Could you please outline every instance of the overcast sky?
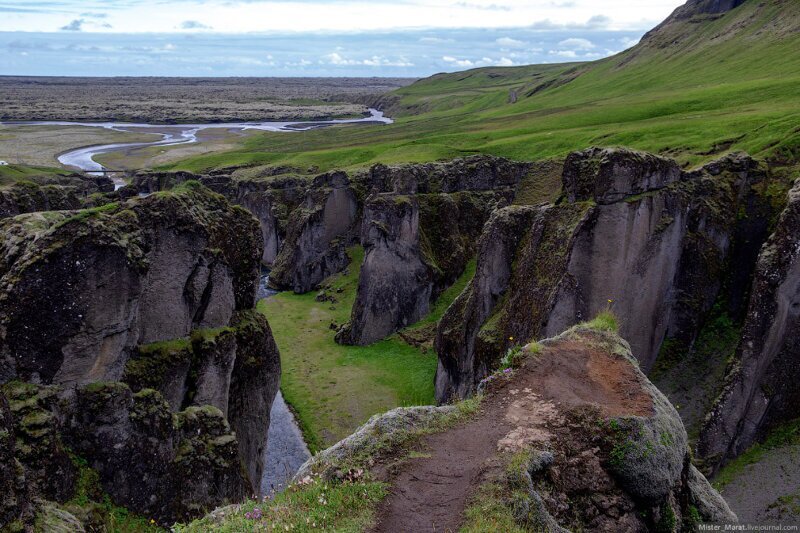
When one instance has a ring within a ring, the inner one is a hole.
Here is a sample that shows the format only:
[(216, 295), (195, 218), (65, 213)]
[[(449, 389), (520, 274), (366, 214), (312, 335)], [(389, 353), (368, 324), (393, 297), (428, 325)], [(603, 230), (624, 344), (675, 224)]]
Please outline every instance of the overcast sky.
[(390, 1), (314, 0), (287, 1), (247, 0), (0, 0), (0, 74), (49, 75), (298, 75), (419, 76), (480, 66), (592, 60), (626, 49), (683, 2), (678, 0), (397, 0)]

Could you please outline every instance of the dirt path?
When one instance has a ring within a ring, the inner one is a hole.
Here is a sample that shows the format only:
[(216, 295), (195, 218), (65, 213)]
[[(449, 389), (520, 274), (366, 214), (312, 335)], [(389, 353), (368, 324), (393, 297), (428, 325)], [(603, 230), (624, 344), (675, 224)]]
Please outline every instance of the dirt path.
[(531, 359), (509, 380), (494, 385), (482, 404), (479, 414), (468, 422), (450, 430), (423, 438), (419, 446), (420, 456), (403, 462), (395, 469), (387, 468), (383, 476), (391, 485), (390, 493), (378, 510), (375, 532), (455, 532), (464, 521), (464, 511), (472, 494), (490, 474), (502, 467), (499, 453), (519, 451), (537, 443), (544, 444), (551, 440), (553, 430), (564, 424), (562, 410), (585, 405), (598, 405), (606, 415), (636, 414), (647, 415), (652, 411), (652, 401), (639, 384), (639, 378), (628, 363), (597, 349), (572, 341), (564, 341)]

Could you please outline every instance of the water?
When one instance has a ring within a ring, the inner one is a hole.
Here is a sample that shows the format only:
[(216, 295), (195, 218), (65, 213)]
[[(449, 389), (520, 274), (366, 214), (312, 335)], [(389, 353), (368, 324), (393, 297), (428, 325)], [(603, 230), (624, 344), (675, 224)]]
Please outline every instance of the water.
[[(288, 407), (279, 391), (272, 406), (268, 431), (268, 441), (264, 456), (264, 469), (261, 481), (261, 489), (264, 496), (269, 496), (284, 489), (300, 466), (309, 459), (311, 455), (293, 414)], [(258, 299), (269, 298), (278, 292), (268, 287), (269, 277), (269, 270), (263, 268), (258, 291)]]
[(262, 494), (269, 496), (284, 489), (296, 472), (311, 456), (293, 414), (288, 407), (279, 391), (272, 406), (267, 448), (265, 453), (264, 470), (261, 483)]
[[(64, 153), (58, 157), (59, 162), (64, 166), (90, 173), (98, 173), (108, 169), (93, 159), (98, 155), (118, 151), (153, 146), (173, 146), (198, 142), (197, 135), (201, 130), (220, 128), (231, 130), (255, 130), (279, 132), (299, 132), (339, 124), (363, 123), (390, 124), (394, 121), (384, 116), (383, 112), (370, 108), (370, 116), (357, 119), (338, 119), (322, 121), (280, 122), (275, 121), (173, 125), (158, 125), (139, 123), (99, 122), (92, 123), (57, 121), (39, 121), (0, 123), (7, 125), (66, 126), (81, 126), (102, 128), (120, 132), (141, 133), (153, 133), (161, 136), (160, 140), (150, 142), (106, 144), (81, 148)], [(116, 190), (127, 183), (120, 177), (112, 176)]]

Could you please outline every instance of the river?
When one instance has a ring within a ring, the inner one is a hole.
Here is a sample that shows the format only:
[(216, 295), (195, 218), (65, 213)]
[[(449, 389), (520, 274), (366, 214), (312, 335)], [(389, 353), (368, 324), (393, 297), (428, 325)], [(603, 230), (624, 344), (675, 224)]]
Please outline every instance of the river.
[[(370, 116), (357, 119), (337, 119), (317, 121), (281, 122), (276, 121), (167, 125), (161, 125), (138, 123), (104, 122), (33, 121), (0, 123), (6, 125), (47, 126), (78, 126), (102, 128), (120, 132), (157, 134), (161, 136), (160, 140), (149, 142), (105, 144), (80, 148), (66, 152), (58, 156), (58, 161), (66, 167), (81, 170), (85, 172), (100, 172), (108, 169), (93, 159), (98, 155), (118, 151), (154, 146), (172, 146), (199, 142), (197, 135), (201, 130), (219, 128), (233, 130), (256, 130), (278, 132), (300, 132), (340, 124), (366, 123), (381, 124), (392, 124), (392, 120), (376, 109), (369, 109)], [(114, 177), (115, 187), (120, 188), (126, 184), (122, 178)]]
[[(288, 407), (279, 391), (272, 406), (268, 431), (268, 438), (264, 458), (264, 469), (261, 481), (261, 491), (265, 496), (269, 496), (284, 489), (302, 464), (311, 457), (310, 453), (295, 419), (294, 415)], [(262, 273), (258, 291), (258, 300), (271, 297), (278, 292), (268, 287), (269, 275), (268, 269), (262, 269)]]

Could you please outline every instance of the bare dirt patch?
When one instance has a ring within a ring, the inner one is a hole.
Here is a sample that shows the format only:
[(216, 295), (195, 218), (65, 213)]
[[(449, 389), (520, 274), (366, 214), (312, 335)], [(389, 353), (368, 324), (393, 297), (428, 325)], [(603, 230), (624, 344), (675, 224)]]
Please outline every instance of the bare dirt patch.
[(499, 454), (521, 450), (533, 444), (546, 444), (554, 440), (558, 431), (568, 423), (568, 414), (582, 407), (593, 407), (606, 416), (650, 416), (653, 411), (652, 399), (644, 390), (639, 377), (628, 361), (583, 342), (565, 340), (545, 348), (539, 356), (531, 357), (510, 379), (498, 381), (490, 390), (475, 418), (453, 429), (423, 438), (419, 444), (419, 450), (429, 454), (376, 469), (377, 474), (391, 484), (390, 494), (379, 507), (374, 531), (383, 532), (405, 531), (426, 532), (456, 531), (463, 522), (463, 513), (470, 497), (484, 480), (496, 475), (500, 467)]

